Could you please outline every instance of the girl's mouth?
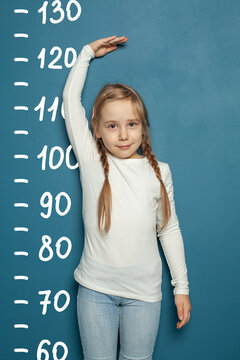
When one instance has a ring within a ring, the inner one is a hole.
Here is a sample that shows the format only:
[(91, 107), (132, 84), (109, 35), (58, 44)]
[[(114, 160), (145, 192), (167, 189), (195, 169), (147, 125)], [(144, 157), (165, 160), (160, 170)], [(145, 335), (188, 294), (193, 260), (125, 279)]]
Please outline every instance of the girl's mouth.
[(125, 146), (119, 146), (120, 149), (124, 150), (125, 149), (129, 149), (131, 145), (127, 145)]

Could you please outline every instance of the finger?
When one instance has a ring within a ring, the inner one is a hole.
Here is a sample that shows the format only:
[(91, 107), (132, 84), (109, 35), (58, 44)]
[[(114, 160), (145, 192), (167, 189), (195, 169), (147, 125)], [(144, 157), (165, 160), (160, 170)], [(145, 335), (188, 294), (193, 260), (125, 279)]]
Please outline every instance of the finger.
[(126, 41), (129, 40), (124, 36), (120, 37), (112, 39), (111, 39), (104, 41), (104, 43), (109, 44), (114, 44)]
[(122, 42), (127, 40), (129, 39), (124, 36), (110, 40), (110, 43)]
[(188, 314), (186, 310), (183, 305), (182, 305), (178, 307), (178, 316), (180, 320), (177, 324), (177, 327), (180, 328), (186, 324), (187, 320)]
[(102, 42), (105, 43), (105, 44), (117, 39), (117, 37), (115, 36), (111, 37), (103, 39), (102, 38)]
[(186, 322), (184, 318), (182, 321), (177, 322), (177, 328), (180, 328), (186, 324)]
[(190, 316), (190, 312), (184, 309), (184, 314), (183, 319), (180, 323), (179, 321), (179, 328), (185, 325), (189, 320)]
[(118, 48), (116, 47), (118, 46), (112, 46), (106, 49), (106, 54)]
[(112, 42), (105, 45), (106, 46), (113, 46), (118, 45), (126, 41), (119, 41), (117, 42)]
[(177, 308), (177, 312), (179, 320), (181, 320), (182, 321), (184, 317), (184, 308), (182, 304), (180, 305), (178, 305)]
[(117, 36), (115, 35), (112, 36), (100, 39), (103, 41), (109, 41)]
[(125, 38), (121, 40), (118, 42), (121, 43), (128, 41), (128, 38)]
[(111, 48), (110, 49), (114, 50), (118, 47), (116, 46), (123, 42), (127, 41), (128, 40), (123, 40), (125, 41), (113, 42), (104, 44), (105, 47), (106, 45), (107, 49)]
[(185, 308), (184, 309), (184, 317), (183, 318), (184, 324), (186, 324), (188, 320), (189, 311)]

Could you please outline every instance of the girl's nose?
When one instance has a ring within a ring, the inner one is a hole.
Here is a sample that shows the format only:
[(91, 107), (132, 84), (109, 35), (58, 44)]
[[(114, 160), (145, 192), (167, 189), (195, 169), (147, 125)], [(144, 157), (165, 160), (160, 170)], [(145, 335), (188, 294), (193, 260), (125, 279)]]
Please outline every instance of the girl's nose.
[(120, 135), (119, 136), (121, 140), (125, 140), (128, 139), (128, 134), (127, 130), (123, 129), (121, 130), (120, 131)]

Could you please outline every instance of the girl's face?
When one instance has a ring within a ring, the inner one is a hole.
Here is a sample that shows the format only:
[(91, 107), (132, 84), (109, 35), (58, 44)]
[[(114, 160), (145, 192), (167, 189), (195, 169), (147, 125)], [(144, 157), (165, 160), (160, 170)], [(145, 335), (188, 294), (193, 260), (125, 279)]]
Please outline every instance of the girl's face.
[(102, 138), (104, 144), (108, 151), (114, 155), (120, 158), (140, 158), (141, 156), (136, 153), (137, 149), (138, 149), (142, 142), (142, 135), (143, 129), (141, 120), (137, 119), (134, 113), (134, 109), (130, 100), (118, 100), (107, 103), (103, 106), (101, 113), (101, 117), (98, 130), (96, 130), (96, 135), (98, 138)]

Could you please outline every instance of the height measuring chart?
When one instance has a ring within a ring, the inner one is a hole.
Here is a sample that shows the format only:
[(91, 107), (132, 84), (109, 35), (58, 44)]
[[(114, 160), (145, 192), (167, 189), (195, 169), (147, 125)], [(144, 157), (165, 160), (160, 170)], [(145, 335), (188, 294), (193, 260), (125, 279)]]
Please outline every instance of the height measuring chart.
[[(1, 359), (18, 359), (59, 360), (79, 358), (81, 351), (76, 312), (76, 295), (77, 285), (73, 277), (73, 271), (79, 261), (82, 249), (83, 227), (81, 216), (81, 190), (78, 166), (66, 133), (62, 97), (62, 92), (67, 77), (85, 40), (81, 34), (82, 30), (81, 23), (85, 16), (80, 2), (76, 0), (62, 1), (41, 1), (17, 0), (4, 4), (5, 50), (2, 68), (7, 95), (5, 93), (3, 108), (6, 115), (1, 119), (4, 124), (4, 147), (11, 150), (4, 157), (5, 164), (3, 168), (6, 179), (3, 184), (3, 203), (6, 204), (3, 219), (4, 236), (2, 240), (2, 275), (4, 291), (1, 296), (2, 306), (2, 329), (4, 333), (1, 354)], [(75, 37), (72, 45), (72, 34), (79, 30), (79, 36)]]
[[(149, 138), (153, 152), (158, 160), (167, 163), (172, 171), (173, 185), (168, 187), (174, 199), (180, 227), (183, 236), (192, 308), (190, 320), (177, 330), (178, 308), (185, 304), (185, 315), (190, 312), (188, 299), (175, 301), (172, 275), (178, 275), (167, 265), (175, 259), (178, 266), (183, 269), (175, 249), (167, 254), (155, 235), (162, 262), (162, 299), (158, 337), (152, 358), (169, 360), (240, 359), (238, 322), (240, 299), (238, 285), (240, 241), (237, 232), (238, 217), (239, 167), (240, 87), (239, 74), (240, 52), (239, 42), (240, 24), (239, 20), (240, 0), (183, 1), (175, 0), (103, 0), (4, 0), (0, 2), (1, 72), (1, 148), (0, 155), (1, 213), (0, 266), (1, 285), (0, 360), (82, 360), (84, 356), (78, 322), (82, 298), (77, 299), (79, 285), (74, 276), (84, 249), (83, 199), (79, 167), (67, 133), (64, 116), (63, 92), (68, 76), (84, 45), (109, 36), (126, 36), (128, 41), (106, 55), (91, 59), (81, 97), (91, 131), (91, 111), (104, 85), (120, 83), (128, 85), (139, 92), (146, 106), (150, 127)], [(126, 349), (124, 337), (132, 346), (133, 330), (130, 338), (126, 323), (123, 319), (119, 323), (117, 358), (122, 353), (131, 358)], [(133, 239), (121, 223), (123, 245), (116, 242), (121, 256), (129, 253), (128, 241)], [(83, 326), (94, 351), (99, 349), (91, 328)], [(131, 227), (138, 226), (138, 212), (127, 213)], [(128, 198), (126, 193), (119, 191), (114, 198), (123, 199), (121, 210)], [(119, 273), (117, 268), (115, 277), (110, 277), (117, 287)], [(136, 339), (140, 338), (137, 330), (144, 328), (136, 324)], [(93, 216), (87, 216), (87, 222), (92, 224)], [(149, 180), (152, 165), (149, 160)], [(109, 280), (99, 274), (99, 280)], [(142, 285), (148, 285), (144, 275)], [(149, 182), (143, 193), (151, 188)], [(103, 330), (104, 341), (109, 339)], [(154, 324), (149, 317), (148, 325)], [(130, 175), (136, 172), (129, 168)]]

